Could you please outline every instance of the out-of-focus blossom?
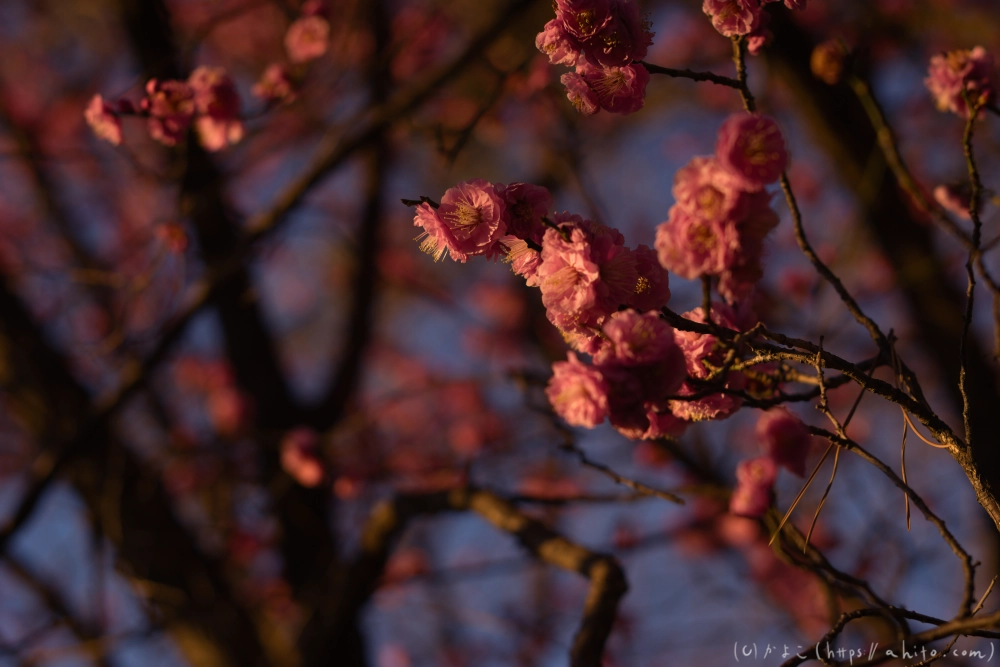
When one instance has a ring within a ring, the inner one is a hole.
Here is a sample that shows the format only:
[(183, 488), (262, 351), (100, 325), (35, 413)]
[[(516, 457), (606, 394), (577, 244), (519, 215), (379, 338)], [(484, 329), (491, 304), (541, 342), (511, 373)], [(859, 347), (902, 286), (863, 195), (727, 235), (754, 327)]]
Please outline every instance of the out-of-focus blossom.
[(848, 53), (844, 43), (839, 39), (830, 39), (816, 46), (811, 55), (810, 62), (810, 67), (814, 76), (829, 85), (836, 85), (841, 79), (843, 74)]
[(670, 208), (668, 220), (657, 227), (655, 245), (661, 265), (668, 270), (686, 279), (693, 279), (707, 275), (719, 275), (732, 263), (739, 242), (735, 225), (724, 219), (704, 219), (687, 212), (682, 206), (676, 205)]
[(993, 58), (980, 45), (970, 50), (957, 50), (933, 56), (931, 60), (928, 75), (924, 83), (934, 97), (939, 110), (952, 112), (967, 119), (970, 111), (966, 102), (966, 97), (974, 104), (985, 104), (995, 101), (996, 87)]
[(568, 424), (576, 426), (595, 427), (604, 420), (608, 413), (608, 384), (597, 369), (579, 360), (573, 352), (569, 352), (567, 361), (553, 363), (553, 375), (549, 382), (546, 393), (556, 413), (562, 417)]
[(736, 469), (737, 485), (731, 497), (729, 509), (732, 514), (753, 518), (757, 518), (763, 515), (770, 506), (773, 494), (773, 486), (776, 478), (777, 470), (775, 462), (768, 457), (761, 457), (741, 462)]
[(755, 431), (758, 440), (765, 453), (778, 465), (784, 467), (798, 476), (804, 476), (806, 459), (811, 441), (810, 433), (803, 422), (783, 407), (777, 407), (762, 413), (758, 419)]
[(295, 64), (302, 64), (318, 58), (325, 54), (328, 48), (330, 32), (330, 26), (326, 19), (319, 16), (314, 15), (301, 17), (290, 25), (285, 37), (285, 47), (290, 61)]
[(151, 137), (165, 146), (174, 146), (183, 139), (194, 117), (195, 111), (194, 90), (187, 82), (172, 80), (160, 81), (152, 78), (146, 85), (147, 96), (142, 100), (141, 107), (148, 115), (148, 129)]
[(84, 113), (85, 120), (96, 136), (116, 146), (122, 142), (122, 128), (120, 120), (112, 107), (98, 94), (92, 98)]
[(318, 446), (318, 436), (313, 430), (306, 428), (299, 428), (287, 433), (281, 441), (281, 465), (284, 471), (304, 487), (312, 488), (319, 485), (323, 480), (325, 473)]
[(970, 209), (971, 201), (971, 194), (970, 189), (966, 186), (959, 186), (942, 184), (935, 187), (933, 194), (934, 198), (942, 207), (963, 219), (967, 220), (971, 219)]
[(273, 63), (265, 69), (260, 78), (252, 88), (252, 94), (268, 103), (291, 103), (295, 98), (294, 85), (285, 67), (279, 63)]
[(223, 68), (213, 68), (201, 66), (190, 75), (188, 82), (194, 92), (194, 100), (197, 116), (195, 124), (201, 143), (208, 151), (217, 151), (229, 144), (236, 144), (242, 139), (244, 130), (239, 116), (240, 110), (240, 99), (233, 83)]
[(787, 166), (788, 158), (784, 140), (776, 122), (771, 118), (755, 114), (738, 113), (730, 117), (720, 128), (716, 148), (716, 155), (721, 165), (727, 170), (748, 190), (754, 190), (776, 181)]

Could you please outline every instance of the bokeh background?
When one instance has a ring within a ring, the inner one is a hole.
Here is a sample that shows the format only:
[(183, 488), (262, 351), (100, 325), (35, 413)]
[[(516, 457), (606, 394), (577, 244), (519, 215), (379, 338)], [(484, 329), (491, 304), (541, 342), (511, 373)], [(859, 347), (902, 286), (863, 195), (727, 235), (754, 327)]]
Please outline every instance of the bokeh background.
[[(352, 599), (349, 580), (373, 506), (398, 494), (439, 490), (470, 482), (516, 498), (519, 508), (590, 549), (619, 557), (631, 586), (608, 646), (606, 665), (717, 665), (735, 663), (734, 648), (756, 644), (759, 664), (779, 664), (782, 647), (809, 646), (858, 601), (775, 556), (759, 524), (727, 515), (725, 497), (739, 460), (756, 455), (755, 410), (691, 428), (679, 443), (632, 443), (608, 427), (573, 433), (578, 448), (620, 474), (686, 496), (683, 508), (657, 498), (638, 498), (565, 452), (542, 392), (550, 367), (567, 350), (531, 290), (502, 263), (434, 261), (418, 251), (408, 198), (439, 197), (449, 186), (471, 178), (545, 185), (562, 209), (617, 227), (631, 246), (653, 243), (655, 226), (667, 218), (674, 172), (694, 156), (712, 153), (718, 126), (741, 102), (730, 88), (653, 75), (642, 112), (581, 117), (566, 100), (558, 74), (534, 48), (534, 36), (553, 15), (550, 3), (489, 0), (331, 0), (324, 13), (332, 28), (328, 53), (308, 66), (293, 103), (269, 108), (249, 92), (264, 68), (284, 58), (283, 36), (300, 9), (294, 0), (6, 0), (0, 4), (0, 541), (0, 665), (371, 665), (376, 667), (563, 665), (582, 611), (588, 582), (530, 558), (513, 539), (470, 512), (416, 518), (401, 533), (372, 594)], [(978, 45), (1000, 55), (1000, 10), (994, 0), (812, 0), (801, 14), (772, 6), (774, 43), (750, 61), (749, 76), (762, 110), (778, 119), (793, 155), (790, 172), (812, 242), (922, 377), (931, 402), (953, 427), (961, 424), (957, 377), (966, 255), (898, 190), (849, 86), (829, 86), (810, 74), (809, 57), (815, 44), (836, 37), (856, 51), (855, 71), (872, 85), (911, 168), (925, 189), (965, 178), (961, 119), (937, 111), (922, 82), (933, 53)], [(812, 539), (841, 571), (866, 580), (888, 602), (948, 618), (961, 599), (961, 569), (935, 529), (916, 514), (908, 531), (902, 495), (869, 465), (845, 455)], [(137, 101), (148, 77), (183, 78), (200, 64), (225, 67), (240, 90), (247, 137), (220, 153), (156, 145), (139, 119), (126, 119), (122, 147), (100, 142), (84, 124), (83, 109), (94, 94)], [(813, 340), (851, 360), (873, 357), (875, 347), (799, 252), (781, 197), (754, 309), (771, 329)], [(998, 537), (954, 460), (910, 437), (907, 478), (980, 562), (980, 592), (998, 569)], [(640, 2), (656, 33), (648, 62), (733, 75), (732, 48), (692, 1)], [(973, 386), (982, 433), (1000, 433), (992, 306), (982, 291), (975, 322)], [(868, 396), (850, 424), (850, 435), (898, 469), (903, 421), (898, 409)], [(323, 481), (307, 488), (280, 454), (289, 437), (315, 437)], [(976, 149), (986, 187), (999, 184), (1000, 122), (991, 116), (977, 127)], [(671, 309), (681, 313), (700, 305), (700, 286), (671, 276)], [(842, 642), (865, 647), (888, 636), (884, 623), (861, 620)], [(828, 462), (792, 519), (807, 529), (829, 474)], [(830, 392), (832, 408), (843, 418), (858, 391), (851, 384)], [(786, 509), (803, 482), (786, 474), (779, 479), (778, 508)], [(1000, 234), (996, 205), (985, 201), (984, 239)], [(809, 424), (823, 421), (810, 404), (792, 406)], [(957, 646), (989, 651), (991, 639), (967, 639)], [(204, 304), (196, 300), (206, 280), (216, 287)], [(317, 641), (316, 617), (334, 618)], [(317, 169), (316, 155), (342, 156)], [(30, 514), (15, 514), (34, 490)]]

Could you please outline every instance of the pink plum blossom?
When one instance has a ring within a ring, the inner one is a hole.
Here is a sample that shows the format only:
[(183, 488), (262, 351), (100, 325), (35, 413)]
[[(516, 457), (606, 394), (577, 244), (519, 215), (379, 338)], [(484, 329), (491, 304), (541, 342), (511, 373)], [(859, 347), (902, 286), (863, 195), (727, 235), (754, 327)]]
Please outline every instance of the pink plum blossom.
[(165, 146), (174, 146), (183, 139), (193, 119), (195, 112), (194, 90), (187, 82), (173, 80), (161, 81), (152, 78), (146, 85), (147, 97), (142, 100), (141, 107), (148, 115), (148, 129), (152, 138)]
[(994, 101), (996, 92), (996, 83), (994, 73), (994, 59), (980, 45), (970, 50), (957, 50), (933, 56), (925, 84), (934, 97), (939, 110), (952, 112), (968, 119), (969, 111), (965, 98), (966, 94), (973, 103), (990, 103)]
[(555, 0), (555, 6), (557, 19), (561, 20), (569, 33), (579, 40), (586, 40), (592, 37), (607, 25), (611, 18), (611, 0)]
[(642, 60), (646, 55), (653, 36), (648, 27), (640, 18), (637, 5), (629, 0), (611, 0), (610, 17), (606, 24), (590, 39), (582, 43), (582, 50), (589, 63), (599, 67), (622, 67), (630, 65), (633, 61)]
[(622, 67), (595, 67), (585, 63), (577, 66), (577, 72), (596, 96), (597, 102), (601, 109), (614, 113), (627, 114), (636, 112), (643, 107), (645, 99), (645, 89), (650, 77), (648, 71), (642, 65), (630, 65)]
[(761, 10), (758, 0), (703, 0), (703, 12), (711, 18), (713, 25), (719, 33), (727, 37), (750, 34), (759, 26)]
[(450, 254), (454, 261), (465, 261), (465, 256), (455, 250), (455, 241), (450, 229), (440, 218), (437, 211), (427, 203), (422, 203), (416, 207), (416, 213), (414, 219), (414, 225), (422, 228), (424, 231), (416, 237), (420, 249), (433, 257), (435, 261), (440, 261), (446, 254)]
[(513, 236), (505, 236), (500, 239), (500, 243), (508, 249), (505, 261), (509, 262), (514, 273), (525, 278), (527, 286), (535, 287), (540, 285), (540, 279), (537, 275), (538, 269), (541, 263), (541, 252), (530, 247), (526, 241)]
[(580, 55), (580, 43), (566, 29), (562, 20), (556, 18), (546, 23), (542, 32), (537, 34), (535, 44), (537, 49), (548, 57), (549, 62), (554, 65), (566, 65), (571, 67), (576, 65)]
[(553, 375), (548, 384), (546, 394), (556, 413), (564, 419), (568, 424), (576, 426), (594, 427), (601, 423), (608, 414), (608, 384), (597, 369), (579, 360), (573, 352), (569, 352), (567, 361), (553, 363)]
[(600, 109), (599, 100), (596, 92), (589, 86), (587, 82), (580, 74), (574, 72), (563, 74), (560, 79), (567, 91), (567, 98), (580, 113), (584, 115), (592, 115), (597, 113)]
[(720, 164), (736, 178), (745, 189), (756, 190), (777, 180), (787, 166), (788, 158), (784, 140), (776, 122), (770, 118), (756, 114), (737, 113), (727, 119), (719, 131), (716, 149), (716, 154)]
[(779, 224), (779, 218), (770, 206), (770, 195), (765, 190), (747, 194), (748, 205), (746, 213), (736, 224), (738, 243), (730, 262), (720, 276), (718, 291), (730, 304), (745, 299), (763, 275), (762, 259), (764, 240), (767, 234)]
[(295, 64), (302, 64), (321, 57), (328, 49), (330, 26), (326, 19), (315, 15), (298, 18), (289, 28), (285, 37), (285, 47), (290, 61)]
[(670, 208), (668, 220), (657, 227), (655, 245), (661, 265), (668, 270), (686, 279), (693, 279), (706, 275), (718, 275), (728, 268), (733, 262), (739, 241), (735, 224), (730, 220), (703, 219), (686, 211), (679, 204)]
[(93, 97), (86, 108), (84, 114), (85, 120), (96, 136), (116, 146), (122, 142), (122, 128), (120, 120), (111, 106), (98, 94)]
[(755, 459), (743, 460), (736, 469), (737, 485), (730, 499), (729, 511), (733, 514), (753, 518), (758, 518), (764, 515), (770, 506), (773, 496), (773, 487), (777, 473), (777, 468), (773, 460), (767, 457), (760, 457)]
[(482, 179), (475, 179), (461, 183), (447, 190), (441, 200), (437, 215), (447, 229), (446, 238), (450, 238), (453, 259), (464, 262), (467, 257), (484, 254), (491, 255), (502, 252), (497, 246), (497, 242), (506, 232), (506, 224), (504, 220), (505, 206), (503, 201), (492, 184)]
[[(718, 338), (709, 334), (675, 330), (675, 340), (685, 356), (687, 373), (690, 378), (701, 379), (707, 378), (710, 372), (705, 363), (709, 362), (715, 367), (722, 366), (724, 353), (717, 348)], [(694, 400), (674, 400), (669, 404), (674, 416), (690, 421), (700, 421), (726, 418), (735, 412), (743, 403), (740, 397), (720, 392)], [(750, 313), (732, 309), (723, 303), (712, 303), (711, 308), (712, 322), (733, 330), (744, 330), (749, 327)], [(742, 373), (730, 372), (726, 378), (724, 386), (730, 389), (742, 389), (746, 381)], [(683, 314), (685, 318), (695, 322), (704, 323), (703, 309), (699, 308)], [(677, 395), (691, 395), (701, 391), (694, 383), (685, 383)]]
[(784, 467), (799, 477), (804, 477), (806, 458), (811, 440), (810, 433), (803, 422), (783, 407), (777, 407), (762, 413), (758, 419), (755, 430), (757, 438), (764, 452), (778, 465)]
[(722, 221), (742, 217), (747, 207), (747, 197), (739, 182), (730, 172), (723, 168), (715, 157), (695, 157), (677, 172), (674, 179), (673, 194), (679, 207), (688, 213), (704, 220)]
[(669, 302), (671, 294), (669, 287), (669, 273), (659, 264), (656, 252), (645, 245), (639, 245), (632, 252), (638, 277), (634, 293), (626, 300), (628, 305), (642, 312), (660, 309)]
[(536, 244), (540, 244), (545, 231), (545, 227), (541, 220), (548, 212), (552, 204), (552, 196), (546, 188), (526, 183), (513, 183), (506, 186), (498, 184), (496, 189), (504, 200), (507, 219), (507, 233), (521, 239), (530, 240)]
[(207, 150), (214, 151), (220, 150), (228, 144), (235, 144), (243, 138), (243, 126), (239, 117), (240, 107), (239, 96), (231, 79), (222, 68), (212, 68), (201, 66), (190, 75), (188, 82), (194, 92), (194, 100), (197, 116), (195, 123), (201, 143)]

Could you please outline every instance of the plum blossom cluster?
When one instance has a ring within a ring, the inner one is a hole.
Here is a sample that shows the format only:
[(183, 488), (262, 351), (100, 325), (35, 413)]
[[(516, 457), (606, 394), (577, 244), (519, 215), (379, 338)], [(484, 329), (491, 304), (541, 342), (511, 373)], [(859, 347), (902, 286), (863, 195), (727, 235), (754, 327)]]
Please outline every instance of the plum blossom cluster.
[(764, 453), (759, 457), (745, 460), (736, 468), (737, 485), (730, 499), (730, 511), (734, 514), (754, 518), (762, 516), (770, 506), (773, 499), (773, 489), (779, 467), (783, 467), (799, 477), (804, 477), (806, 460), (812, 438), (805, 424), (783, 407), (777, 407), (761, 414), (756, 425), (756, 437)]
[(211, 151), (217, 151), (242, 139), (244, 131), (240, 115), (240, 98), (232, 81), (223, 69), (202, 66), (193, 71), (187, 81), (150, 79), (146, 84), (144, 97), (137, 106), (124, 97), (112, 105), (99, 94), (92, 98), (84, 113), (85, 119), (97, 137), (117, 146), (122, 142), (121, 116), (144, 116), (150, 137), (166, 146), (174, 146), (181, 142), (193, 125), (202, 146)]
[(640, 18), (638, 9), (632, 0), (555, 0), (556, 18), (548, 22), (536, 38), (536, 47), (549, 58), (550, 63), (575, 67), (574, 71), (560, 77), (567, 90), (567, 97), (582, 114), (591, 115), (602, 109), (615, 113), (628, 114), (642, 109), (649, 74), (641, 64), (633, 64), (645, 57), (653, 36), (648, 23)]
[(778, 224), (778, 217), (770, 206), (770, 195), (763, 187), (777, 180), (787, 166), (788, 157), (783, 138), (775, 122), (764, 116), (741, 113), (730, 117), (720, 128), (715, 156), (696, 157), (676, 174), (673, 189), (676, 202), (669, 212), (668, 219), (658, 227), (655, 244), (660, 262), (668, 270), (685, 278), (718, 277), (718, 291), (730, 304), (745, 299), (762, 275), (761, 260), (764, 237)]
[(928, 76), (925, 80), (925, 85), (934, 97), (939, 110), (951, 112), (968, 119), (970, 111), (967, 104), (982, 105), (994, 103), (996, 96), (996, 84), (993, 58), (981, 45), (969, 50), (956, 50), (933, 56), (930, 62)]
[[(718, 32), (727, 37), (746, 36), (748, 52), (755, 56), (773, 37), (768, 27), (771, 18), (763, 9), (765, 5), (779, 0), (703, 0), (703, 12), (712, 19), (712, 24)], [(784, 4), (790, 9), (800, 10), (805, 9), (806, 0), (784, 0)]]
[[(744, 389), (743, 374), (724, 370), (726, 352), (713, 335), (674, 331), (657, 313), (670, 299), (668, 274), (647, 245), (629, 248), (618, 230), (567, 212), (546, 215), (553, 199), (545, 188), (523, 183), (505, 185), (474, 179), (449, 188), (438, 204), (426, 199), (417, 206), (414, 224), (424, 230), (417, 238), (422, 250), (441, 260), (445, 255), (463, 263), (471, 256), (504, 257), (529, 286), (538, 287), (548, 317), (572, 348), (568, 361), (556, 363), (547, 394), (556, 412), (572, 425), (592, 427), (607, 419), (621, 432), (634, 439), (680, 434), (689, 422), (728, 417), (742, 405), (742, 399), (726, 389)], [(712, 308), (713, 323), (742, 332), (755, 324), (753, 313), (717, 302)], [(701, 309), (684, 314), (692, 321), (704, 322)], [(591, 363), (576, 355), (591, 355)]]
[(253, 95), (270, 104), (291, 103), (295, 98), (296, 78), (291, 68), (300, 67), (323, 56), (329, 48), (331, 28), (328, 20), (322, 16), (326, 10), (326, 4), (320, 0), (309, 0), (302, 5), (299, 17), (289, 27), (285, 34), (284, 45), (289, 64), (278, 62), (270, 64), (264, 71), (252, 90)]

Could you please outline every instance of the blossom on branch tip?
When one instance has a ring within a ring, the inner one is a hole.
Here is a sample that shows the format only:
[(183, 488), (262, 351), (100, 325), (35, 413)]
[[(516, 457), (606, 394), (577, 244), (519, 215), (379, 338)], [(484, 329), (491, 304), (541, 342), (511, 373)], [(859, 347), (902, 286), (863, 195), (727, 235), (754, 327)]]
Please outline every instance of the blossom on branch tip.
[(122, 142), (122, 129), (121, 122), (114, 110), (108, 103), (104, 101), (101, 95), (97, 94), (90, 101), (85, 110), (84, 115), (86, 121), (96, 136), (116, 146)]
[(945, 209), (951, 212), (961, 218), (967, 220), (971, 219), (970, 207), (971, 203), (971, 193), (968, 186), (959, 186), (942, 184), (935, 187), (933, 194), (934, 199)]
[(778, 179), (787, 166), (788, 156), (783, 137), (775, 121), (768, 117), (756, 114), (738, 113), (729, 117), (720, 128), (716, 148), (716, 155), (720, 164), (736, 178), (745, 189), (756, 190)]
[(995, 100), (996, 86), (993, 58), (980, 45), (970, 50), (956, 50), (933, 56), (930, 62), (928, 76), (925, 80), (925, 84), (935, 99), (938, 109), (942, 111), (950, 111), (964, 118), (969, 118), (969, 109), (965, 97), (974, 104), (989, 104)]
[(609, 18), (606, 24), (591, 38), (582, 43), (582, 51), (589, 63), (601, 67), (622, 67), (645, 58), (653, 36), (649, 29), (649, 24), (640, 19), (638, 6), (629, 0), (612, 0)]
[(711, 18), (713, 25), (719, 33), (728, 37), (751, 34), (758, 26), (761, 19), (761, 8), (758, 0), (703, 0), (703, 12)]

